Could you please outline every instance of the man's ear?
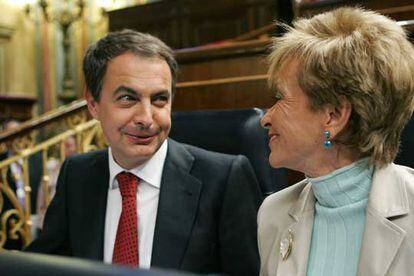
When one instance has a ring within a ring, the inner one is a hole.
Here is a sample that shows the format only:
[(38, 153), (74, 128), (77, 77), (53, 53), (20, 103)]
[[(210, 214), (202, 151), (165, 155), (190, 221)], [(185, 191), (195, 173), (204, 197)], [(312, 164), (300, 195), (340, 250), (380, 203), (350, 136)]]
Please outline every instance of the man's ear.
[(90, 113), (94, 119), (98, 119), (99, 120), (98, 116), (99, 112), (99, 104), (93, 97), (90, 91), (89, 91), (85, 86), (84, 91), (85, 98), (87, 102), (87, 106)]
[(326, 117), (325, 126), (326, 130), (329, 130), (331, 134), (331, 137), (335, 137), (339, 133), (346, 127), (349, 121), (352, 111), (352, 107), (349, 101), (343, 96), (338, 97), (339, 104), (338, 106), (334, 106), (330, 104), (325, 107)]

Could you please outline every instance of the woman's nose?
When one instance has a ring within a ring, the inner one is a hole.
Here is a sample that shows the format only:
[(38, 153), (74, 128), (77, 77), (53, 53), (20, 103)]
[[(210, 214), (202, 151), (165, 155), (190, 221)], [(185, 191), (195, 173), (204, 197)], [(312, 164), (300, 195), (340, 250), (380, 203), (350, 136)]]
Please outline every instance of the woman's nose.
[(272, 109), (268, 109), (261, 119), (260, 122), (261, 126), (266, 129), (268, 129), (271, 125), (270, 119), (271, 115)]

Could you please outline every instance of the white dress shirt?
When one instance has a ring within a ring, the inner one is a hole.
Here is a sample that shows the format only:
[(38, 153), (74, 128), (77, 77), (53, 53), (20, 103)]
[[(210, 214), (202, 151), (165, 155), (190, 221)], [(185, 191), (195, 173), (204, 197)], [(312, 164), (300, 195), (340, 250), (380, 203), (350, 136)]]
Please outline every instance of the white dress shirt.
[(150, 268), (154, 233), (158, 205), (161, 179), (165, 160), (167, 153), (168, 143), (166, 139), (159, 150), (155, 153), (153, 157), (143, 164), (138, 167), (131, 170), (126, 170), (116, 163), (112, 154), (111, 147), (108, 151), (109, 159), (109, 168), (110, 172), (108, 196), (107, 201), (104, 241), (104, 262), (108, 263), (112, 263), (112, 257), (118, 224), (122, 209), (122, 198), (118, 187), (118, 183), (116, 179), (117, 174), (123, 171), (129, 172), (135, 175), (140, 179), (137, 191), (137, 206), (138, 226), (139, 268)]

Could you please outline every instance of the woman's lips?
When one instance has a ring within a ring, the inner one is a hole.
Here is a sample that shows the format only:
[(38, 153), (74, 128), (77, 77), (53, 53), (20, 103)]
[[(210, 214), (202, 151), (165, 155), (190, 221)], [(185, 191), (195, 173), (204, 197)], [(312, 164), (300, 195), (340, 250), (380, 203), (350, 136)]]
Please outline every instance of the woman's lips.
[(276, 140), (279, 135), (275, 133), (270, 133), (268, 134), (269, 140), (269, 147), (271, 143)]

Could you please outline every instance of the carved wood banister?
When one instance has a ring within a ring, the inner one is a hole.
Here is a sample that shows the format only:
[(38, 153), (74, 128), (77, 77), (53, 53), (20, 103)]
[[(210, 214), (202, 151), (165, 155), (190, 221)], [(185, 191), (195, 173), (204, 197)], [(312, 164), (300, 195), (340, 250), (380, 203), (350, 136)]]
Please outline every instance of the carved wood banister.
[[(77, 124), (87, 121), (88, 115), (86, 111), (86, 100), (80, 100), (53, 110), (27, 121), (23, 122), (20, 127), (4, 132), (0, 132), (0, 154), (8, 149), (13, 149), (13, 151), (17, 153), (23, 150), (34, 146), (37, 134), (42, 128), (53, 125), (61, 125), (65, 124), (68, 128), (72, 128)], [(48, 138), (46, 133), (44, 136)]]
[(23, 122), (20, 127), (9, 131), (0, 132), (0, 143), (8, 139), (17, 136), (21, 132), (28, 132), (38, 127), (41, 127), (49, 123), (60, 119), (65, 116), (78, 112), (86, 107), (86, 100), (80, 100), (68, 105), (50, 111), (40, 116), (27, 121)]

